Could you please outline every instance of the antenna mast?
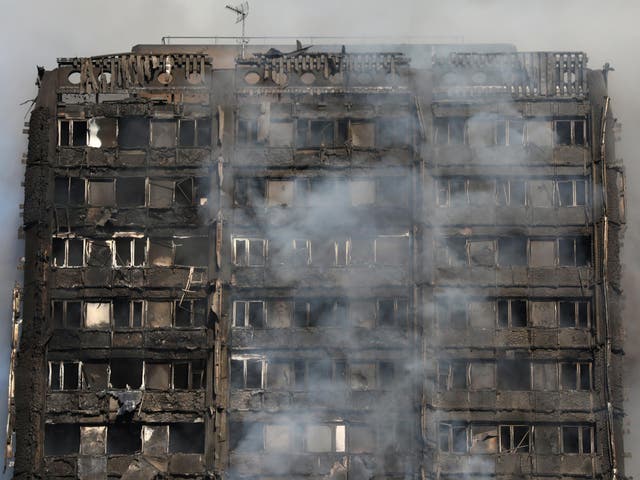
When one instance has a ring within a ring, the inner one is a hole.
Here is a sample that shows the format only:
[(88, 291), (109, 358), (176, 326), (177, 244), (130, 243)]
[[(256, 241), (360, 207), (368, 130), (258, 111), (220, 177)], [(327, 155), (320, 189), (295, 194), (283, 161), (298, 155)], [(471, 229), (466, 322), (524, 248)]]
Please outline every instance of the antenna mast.
[(245, 53), (246, 45), (248, 42), (245, 35), (245, 28), (246, 18), (249, 12), (249, 5), (247, 1), (246, 1), (241, 4), (234, 7), (226, 4), (226, 8), (236, 13), (237, 14), (236, 23), (242, 23), (241, 51), (241, 58), (244, 59), (245, 57)]

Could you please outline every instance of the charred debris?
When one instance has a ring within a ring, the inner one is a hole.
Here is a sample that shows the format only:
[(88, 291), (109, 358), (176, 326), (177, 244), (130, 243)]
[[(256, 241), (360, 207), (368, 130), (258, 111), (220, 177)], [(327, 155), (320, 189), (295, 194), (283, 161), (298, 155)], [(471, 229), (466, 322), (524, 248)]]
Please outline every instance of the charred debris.
[(406, 45), (249, 48), (243, 59), (235, 46), (142, 45), (125, 54), (60, 59), (54, 71), (39, 70), (39, 93), (30, 121), (24, 204), (25, 284), (14, 292), (14, 326), (7, 456), (17, 479), (171, 479), (184, 478), (281, 479), (403, 479), (624, 478), (622, 429), (620, 244), (625, 221), (623, 167), (615, 160), (612, 115), (604, 71), (587, 69), (587, 57), (580, 52), (521, 53), (507, 45)]

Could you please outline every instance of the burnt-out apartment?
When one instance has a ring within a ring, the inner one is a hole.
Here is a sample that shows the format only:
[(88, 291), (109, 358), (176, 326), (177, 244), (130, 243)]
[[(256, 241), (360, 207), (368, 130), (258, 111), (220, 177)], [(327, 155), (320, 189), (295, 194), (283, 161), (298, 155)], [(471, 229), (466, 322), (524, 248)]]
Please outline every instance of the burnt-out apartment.
[(38, 71), (39, 93), (30, 117), (24, 205), (25, 283), (15, 294), (15, 346), (7, 452), (17, 479), (182, 479), (283, 480), (624, 478), (622, 428), (620, 244), (625, 221), (624, 173), (614, 154), (614, 120), (607, 91), (607, 70), (589, 69), (581, 52), (518, 52), (510, 45), (410, 45), (248, 46), (244, 55), (238, 45), (162, 45), (137, 45), (130, 53), (58, 60), (58, 68)]

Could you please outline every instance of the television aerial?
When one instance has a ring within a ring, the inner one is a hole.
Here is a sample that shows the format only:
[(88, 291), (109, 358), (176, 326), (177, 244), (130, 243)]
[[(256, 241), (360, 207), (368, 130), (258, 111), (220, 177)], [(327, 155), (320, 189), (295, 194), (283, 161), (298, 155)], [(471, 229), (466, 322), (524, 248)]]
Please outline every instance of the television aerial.
[(226, 9), (233, 11), (237, 15), (236, 20), (236, 24), (242, 23), (241, 48), (241, 58), (245, 59), (245, 53), (246, 45), (248, 42), (245, 35), (246, 18), (247, 18), (249, 11), (249, 3), (246, 1), (239, 5), (235, 6), (226, 5)]

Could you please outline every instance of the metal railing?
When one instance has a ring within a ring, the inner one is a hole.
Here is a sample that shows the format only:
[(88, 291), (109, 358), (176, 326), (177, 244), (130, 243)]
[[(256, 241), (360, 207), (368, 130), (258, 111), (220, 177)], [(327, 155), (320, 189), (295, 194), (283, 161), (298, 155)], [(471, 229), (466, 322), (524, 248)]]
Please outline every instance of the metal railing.
[[(243, 39), (249, 44), (260, 45), (293, 44), (298, 40), (304, 44), (333, 44), (337, 45), (344, 44), (431, 44), (435, 43), (442, 44), (460, 44), (464, 42), (464, 36), (445, 36), (342, 36), (320, 35), (300, 35), (298, 36), (248, 36)], [(161, 41), (163, 45), (178, 44), (191, 44), (195, 43), (202, 44), (223, 45), (242, 44), (243, 38), (239, 36), (215, 36), (171, 35), (162, 37)]]

